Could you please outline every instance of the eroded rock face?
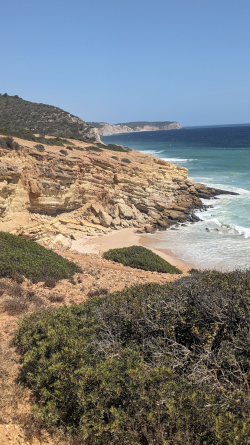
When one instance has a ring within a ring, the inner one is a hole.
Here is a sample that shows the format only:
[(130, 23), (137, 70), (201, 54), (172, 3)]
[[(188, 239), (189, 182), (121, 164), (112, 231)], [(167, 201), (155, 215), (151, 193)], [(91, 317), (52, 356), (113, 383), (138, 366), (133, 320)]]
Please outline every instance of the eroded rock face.
[(84, 149), (88, 144), (78, 141), (74, 141), (75, 146), (65, 154), (60, 153), (60, 147), (44, 145), (44, 152), (39, 152), (35, 147), (36, 143), (17, 139), (22, 148), (17, 151), (0, 148), (0, 230), (24, 235), (54, 247), (57, 242), (67, 248), (71, 239), (77, 239), (86, 234), (90, 234), (128, 227), (134, 227), (147, 232), (155, 228), (165, 228), (174, 223), (192, 218), (191, 210), (202, 206), (200, 196), (205, 197), (214, 196), (217, 191), (191, 181), (188, 177), (187, 169), (132, 150), (125, 154), (131, 163), (124, 163), (124, 153), (114, 152), (104, 149), (100, 153)]

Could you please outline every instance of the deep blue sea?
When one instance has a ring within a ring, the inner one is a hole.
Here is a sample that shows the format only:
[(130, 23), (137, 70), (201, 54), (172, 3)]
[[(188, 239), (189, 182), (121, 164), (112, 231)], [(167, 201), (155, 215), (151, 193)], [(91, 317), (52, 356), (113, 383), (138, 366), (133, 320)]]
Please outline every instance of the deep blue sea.
[(219, 198), (203, 202), (214, 205), (205, 212), (196, 211), (201, 220), (194, 224), (190, 223), (175, 230), (169, 229), (163, 232), (159, 232), (151, 238), (153, 243), (152, 247), (169, 249), (179, 257), (201, 268), (215, 268), (219, 270), (229, 270), (250, 267), (250, 124), (246, 125), (238, 125), (207, 127), (190, 127), (179, 130), (131, 133), (102, 137), (104, 142), (121, 144), (140, 151), (152, 154), (167, 161), (181, 165), (188, 168), (190, 177), (198, 182), (215, 187), (238, 192), (238, 196), (221, 195)]

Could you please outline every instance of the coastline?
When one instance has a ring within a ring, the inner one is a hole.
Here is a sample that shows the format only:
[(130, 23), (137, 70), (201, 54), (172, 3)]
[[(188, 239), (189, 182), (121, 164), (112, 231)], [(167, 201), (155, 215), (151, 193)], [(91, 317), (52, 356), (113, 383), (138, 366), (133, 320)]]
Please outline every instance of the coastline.
[(132, 228), (126, 228), (119, 230), (115, 230), (107, 234), (92, 236), (85, 236), (72, 242), (71, 251), (84, 254), (96, 254), (101, 256), (104, 252), (110, 249), (120, 248), (135, 245), (146, 247), (173, 265), (182, 270), (182, 272), (187, 273), (190, 269), (194, 267), (191, 263), (186, 262), (176, 256), (172, 251), (165, 249), (156, 249), (151, 247), (152, 241), (152, 236), (149, 241), (147, 234), (136, 233), (136, 229)]

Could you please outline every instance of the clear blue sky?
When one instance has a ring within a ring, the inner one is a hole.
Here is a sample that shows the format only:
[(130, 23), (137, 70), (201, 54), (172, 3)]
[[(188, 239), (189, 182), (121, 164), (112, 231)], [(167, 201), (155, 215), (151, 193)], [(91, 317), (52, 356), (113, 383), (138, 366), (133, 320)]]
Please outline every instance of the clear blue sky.
[(56, 105), (86, 120), (117, 122), (133, 120), (178, 120), (184, 125), (194, 125), (250, 122), (250, 0), (90, 0), (0, 0), (1, 12), (0, 39), (1, 58), (0, 79), (0, 93), (19, 94), (24, 99)]

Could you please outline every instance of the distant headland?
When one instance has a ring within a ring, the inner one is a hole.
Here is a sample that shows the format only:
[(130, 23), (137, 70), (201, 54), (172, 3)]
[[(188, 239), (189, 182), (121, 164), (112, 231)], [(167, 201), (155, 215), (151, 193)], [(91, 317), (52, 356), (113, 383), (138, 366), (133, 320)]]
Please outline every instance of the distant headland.
[(137, 121), (135, 122), (129, 122), (123, 123), (111, 124), (104, 122), (88, 122), (88, 124), (98, 129), (99, 135), (102, 136), (107, 136), (113, 134), (125, 133), (147, 131), (170, 130), (182, 129), (181, 123), (174, 121), (157, 121), (153, 122), (141, 121)]

